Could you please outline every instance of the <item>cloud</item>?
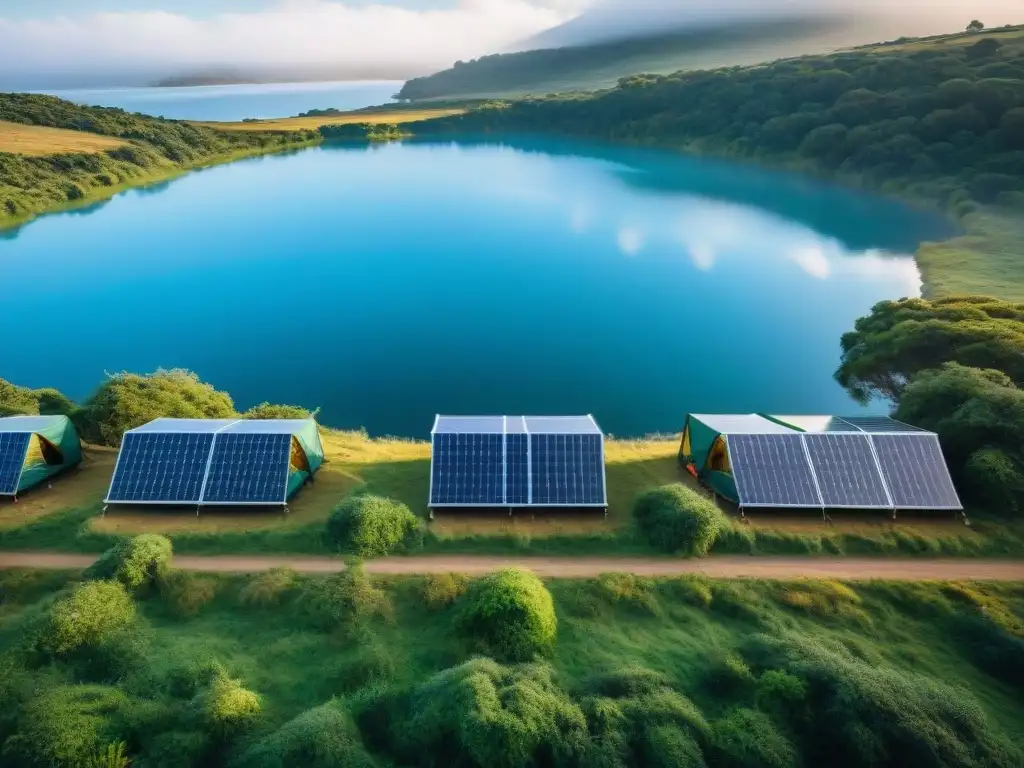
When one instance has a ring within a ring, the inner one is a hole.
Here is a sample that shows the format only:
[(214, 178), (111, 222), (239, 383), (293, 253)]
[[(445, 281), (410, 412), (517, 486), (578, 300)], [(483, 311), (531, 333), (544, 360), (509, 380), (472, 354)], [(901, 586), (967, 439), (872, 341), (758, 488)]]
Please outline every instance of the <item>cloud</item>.
[(332, 68), (344, 75), (378, 72), (398, 78), (449, 67), (454, 60), (474, 57), (497, 50), (511, 41), (558, 24), (579, 10), (573, 0), (458, 0), (451, 8), (413, 9), (381, 4), (348, 5), (334, 0), (279, 0), (271, 9), (260, 12), (223, 14), (194, 18), (171, 11), (97, 13), (83, 16), (4, 20), (0, 8), (0, 70), (8, 81), (17, 76), (59, 74), (63, 72), (130, 73), (138, 78), (156, 72), (168, 74), (214, 69), (245, 70)]
[(637, 228), (623, 226), (617, 231), (617, 244), (620, 250), (624, 255), (631, 256), (636, 256), (642, 248), (644, 243), (644, 236)]

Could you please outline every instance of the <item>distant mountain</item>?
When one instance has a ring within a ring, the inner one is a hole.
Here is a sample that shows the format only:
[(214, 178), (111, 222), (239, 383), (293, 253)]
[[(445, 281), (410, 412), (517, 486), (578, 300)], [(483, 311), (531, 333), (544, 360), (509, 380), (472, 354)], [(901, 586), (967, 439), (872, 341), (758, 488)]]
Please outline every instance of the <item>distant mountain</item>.
[[(639, 25), (620, 28), (613, 38), (587, 44), (490, 55), (468, 62), (457, 62), (453, 68), (406, 82), (397, 96), (402, 99), (417, 100), (442, 98), (506, 96), (604, 88), (614, 85), (619, 78), (640, 73), (666, 74), (682, 70), (753, 64), (805, 53), (817, 53), (874, 39), (843, 16), (805, 16), (731, 23), (726, 25), (677, 28), (655, 34), (648, 30), (641, 34)], [(581, 26), (563, 25), (531, 39), (527, 44), (591, 37), (606, 28), (599, 23), (579, 16)]]

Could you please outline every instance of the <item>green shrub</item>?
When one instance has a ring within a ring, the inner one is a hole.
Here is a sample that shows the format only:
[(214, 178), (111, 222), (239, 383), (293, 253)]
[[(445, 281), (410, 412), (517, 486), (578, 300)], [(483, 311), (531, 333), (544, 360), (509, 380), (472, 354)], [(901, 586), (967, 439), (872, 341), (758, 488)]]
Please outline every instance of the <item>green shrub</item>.
[(581, 710), (552, 680), (552, 671), (545, 665), (531, 665), (515, 668), (504, 667), (489, 659), (476, 659), (443, 671), (415, 689), (411, 697), (409, 720), (399, 725), (403, 741), (403, 757), (416, 765), (457, 765), (496, 768), (542, 764), (565, 764), (585, 749), (587, 737), (586, 721)]
[(782, 719), (789, 721), (794, 720), (796, 714), (804, 706), (807, 695), (807, 687), (803, 680), (782, 670), (768, 670), (761, 675), (756, 684), (756, 702), (759, 709), (774, 714)]
[(194, 574), (184, 571), (172, 570), (162, 576), (158, 583), (160, 594), (173, 614), (181, 618), (189, 618), (198, 614), (200, 610), (214, 599), (216, 592), (216, 581), (212, 578)]
[(662, 591), (670, 597), (681, 600), (697, 608), (707, 608), (711, 606), (713, 598), (712, 592), (708, 578), (699, 574), (693, 574), (665, 580), (660, 583)]
[(356, 650), (353, 656), (345, 659), (330, 678), (341, 691), (353, 692), (368, 686), (379, 687), (391, 682), (395, 674), (396, 667), (394, 658), (385, 645), (367, 633), (361, 633), (355, 642)]
[(362, 557), (374, 557), (386, 555), (397, 550), (413, 538), (421, 525), (405, 504), (373, 495), (350, 495), (337, 506), (330, 515), (327, 525), (329, 539), (339, 550)]
[(552, 598), (543, 583), (531, 572), (520, 569), (509, 569), (493, 573), (472, 582), (456, 617), (456, 627), (465, 639), (485, 652), (502, 660), (525, 661), (550, 650), (555, 640), (557, 624)]
[(713, 724), (711, 743), (713, 751), (723, 765), (739, 768), (792, 768), (800, 764), (799, 756), (792, 744), (778, 730), (768, 716), (756, 710), (745, 708), (735, 708)]
[(706, 678), (709, 689), (719, 694), (727, 694), (734, 695), (744, 690), (754, 683), (754, 677), (746, 662), (741, 657), (734, 653), (725, 653), (717, 656), (708, 667)]
[(264, 402), (245, 411), (242, 416), (247, 419), (263, 420), (272, 419), (306, 419), (311, 418), (312, 412), (299, 406), (283, 405), (277, 405)]
[(776, 596), (779, 602), (796, 610), (819, 617), (839, 616), (848, 618), (857, 617), (866, 619), (866, 615), (858, 609), (862, 599), (852, 588), (839, 582), (824, 580), (806, 580), (785, 585)]
[(588, 678), (583, 685), (585, 691), (596, 696), (611, 698), (630, 698), (648, 694), (669, 687), (669, 681), (663, 674), (635, 664), (631, 664), (608, 672), (602, 672)]
[(281, 605), (298, 585), (298, 574), (293, 570), (286, 568), (275, 568), (265, 572), (252, 576), (241, 590), (239, 594), (239, 599), (242, 605), (252, 607), (267, 608)]
[(107, 551), (87, 570), (85, 575), (89, 578), (117, 580), (131, 590), (137, 590), (151, 586), (170, 569), (173, 553), (171, 541), (164, 536), (153, 534), (142, 534), (118, 543)]
[(707, 554), (721, 531), (728, 525), (726, 518), (713, 502), (699, 493), (680, 484), (671, 484), (646, 492), (639, 496), (634, 504), (633, 512), (637, 527), (653, 547), (666, 552), (702, 556)]
[(128, 698), (114, 687), (96, 685), (61, 685), (42, 689), (28, 701), (19, 717), (17, 732), (4, 743), (0, 763), (12, 766), (75, 766), (86, 764), (110, 743), (120, 740), (118, 717), (129, 705)]
[(452, 573), (429, 575), (425, 577), (423, 588), (423, 600), (428, 609), (432, 611), (439, 611), (451, 606), (460, 597), (467, 591), (469, 584), (468, 578), (463, 575)]
[(0, 378), (0, 416), (27, 414), (28, 415), (71, 415), (77, 407), (71, 400), (55, 389), (39, 389), (35, 390), (17, 386)]
[(358, 730), (339, 702), (332, 701), (302, 713), (248, 748), (232, 763), (239, 768), (372, 768), (374, 762), (363, 747)]
[(654, 616), (660, 615), (661, 609), (654, 591), (654, 583), (647, 579), (637, 578), (634, 574), (622, 573), (607, 573), (600, 575), (597, 581), (597, 587), (603, 599), (615, 605), (622, 606), (636, 613)]
[(1016, 513), (1024, 502), (1024, 467), (1002, 450), (995, 448), (984, 448), (976, 451), (970, 455), (964, 468), (964, 482), (973, 498), (987, 509), (997, 513)]
[(176, 370), (162, 370), (146, 375), (124, 373), (111, 376), (85, 403), (76, 416), (76, 422), (84, 439), (100, 444), (118, 446), (125, 432), (160, 417), (193, 418), (230, 418), (235, 416), (234, 403), (226, 393), (216, 391), (190, 371)]
[(311, 580), (304, 589), (299, 598), (300, 609), (312, 625), (327, 631), (348, 625), (355, 625), (374, 616), (387, 617), (391, 614), (391, 605), (387, 594), (373, 585), (359, 561), (350, 561), (344, 571), (321, 580)]
[(65, 655), (86, 647), (93, 647), (103, 643), (132, 624), (135, 616), (135, 607), (125, 588), (118, 582), (97, 581), (82, 584), (76, 587), (71, 594), (57, 601), (50, 610), (48, 625), (41, 640), (41, 646), (52, 654)]
[(205, 728), (218, 736), (229, 736), (250, 727), (258, 719), (261, 709), (260, 699), (257, 694), (245, 688), (240, 681), (230, 678), (226, 674), (218, 673), (213, 678), (208, 687), (197, 695), (193, 702), (193, 706)]
[(129, 768), (130, 762), (127, 752), (127, 745), (123, 742), (110, 743), (110, 744), (79, 764), (77, 768)]

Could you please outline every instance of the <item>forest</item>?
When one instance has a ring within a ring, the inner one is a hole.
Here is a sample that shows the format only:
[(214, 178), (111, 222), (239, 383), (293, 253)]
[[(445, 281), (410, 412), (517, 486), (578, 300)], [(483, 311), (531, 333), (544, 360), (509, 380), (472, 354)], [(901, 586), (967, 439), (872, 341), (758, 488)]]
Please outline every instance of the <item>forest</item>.
[(783, 60), (767, 65), (625, 78), (609, 91), (492, 102), (468, 113), (407, 126), (417, 136), (439, 133), (555, 132), (599, 140), (636, 142), (740, 158), (816, 173), (941, 208), (961, 223), (968, 236), (948, 243), (924, 246), (918, 256), (928, 294), (1002, 292), (1015, 299), (1024, 280), (1024, 263), (1018, 258), (1024, 239), (1019, 213), (1024, 210), (1024, 27), (917, 42), (911, 41), (820, 56)]
[(0, 121), (18, 124), (66, 129), (125, 139), (125, 146), (99, 153), (77, 153), (30, 156), (0, 152), (0, 227), (26, 220), (43, 211), (105, 195), (120, 187), (168, 177), (185, 170), (232, 157), (303, 145), (319, 139), (317, 131), (298, 131), (291, 133), (223, 132), (178, 121), (149, 117), (114, 108), (84, 107), (50, 96), (0, 93)]

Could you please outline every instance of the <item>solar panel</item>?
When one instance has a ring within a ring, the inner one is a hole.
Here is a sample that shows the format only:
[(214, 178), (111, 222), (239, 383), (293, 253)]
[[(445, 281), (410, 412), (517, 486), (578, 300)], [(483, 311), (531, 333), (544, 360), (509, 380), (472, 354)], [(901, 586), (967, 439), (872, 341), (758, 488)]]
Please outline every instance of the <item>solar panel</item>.
[(286, 501), (292, 434), (248, 433), (219, 433), (215, 441), (202, 499), (203, 504), (280, 504)]
[(945, 509), (958, 510), (962, 508), (948, 471), (937, 436), (933, 434), (876, 435), (871, 436), (885, 480), (896, 508), (911, 509)]
[(432, 444), (431, 505), (472, 506), (496, 506), (504, 504), (504, 433), (466, 434), (445, 432), (434, 434)]
[(506, 464), (505, 503), (511, 506), (527, 505), (530, 499), (529, 488), (530, 483), (529, 474), (529, 453), (528, 448), (529, 436), (523, 433), (506, 435)]
[(0, 495), (13, 495), (17, 493), (18, 486), (25, 460), (26, 453), (31, 435), (27, 433), (11, 433), (0, 433)]
[(851, 417), (841, 417), (841, 421), (848, 423), (858, 430), (868, 433), (878, 434), (883, 433), (922, 433), (926, 431), (885, 416), (853, 416)]
[(784, 507), (821, 507), (822, 503), (800, 434), (739, 434), (728, 436), (727, 443), (731, 466), (741, 506)]
[(604, 505), (602, 438), (601, 434), (534, 434), (530, 436), (531, 444), (532, 503), (536, 505)]
[(874, 456), (868, 434), (813, 433), (804, 436), (805, 441), (824, 506), (835, 508), (892, 508), (883, 480)]
[(198, 503), (213, 440), (213, 433), (184, 433), (129, 432), (125, 435), (107, 502), (177, 503)]

